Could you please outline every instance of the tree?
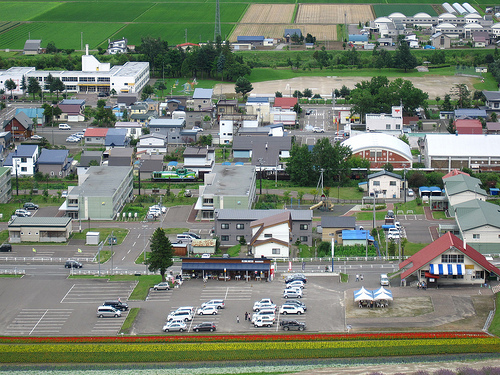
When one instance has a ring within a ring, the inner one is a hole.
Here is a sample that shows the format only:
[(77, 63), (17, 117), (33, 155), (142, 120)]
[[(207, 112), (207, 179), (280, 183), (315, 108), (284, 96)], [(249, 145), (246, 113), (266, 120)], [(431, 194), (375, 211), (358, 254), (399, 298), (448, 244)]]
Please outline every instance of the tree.
[(314, 179), (314, 173), (311, 153), (306, 145), (299, 146), (298, 144), (293, 144), (292, 148), (290, 151), (290, 157), (286, 165), (286, 172), (290, 175), (290, 179), (293, 184), (300, 186), (310, 186)]
[(235, 84), (235, 92), (237, 93), (241, 93), (245, 99), (248, 93), (253, 90), (253, 87), (251, 83), (247, 78), (240, 76), (237, 80)]
[(408, 43), (404, 40), (404, 36), (400, 36), (399, 40), (399, 44), (398, 48), (394, 57), (394, 67), (402, 69), (406, 72), (415, 68), (418, 64), (416, 57), (411, 53)]
[(308, 43), (316, 43), (316, 37), (314, 37), (310, 34), (309, 33), (306, 35), (305, 42)]
[(26, 92), (27, 88), (26, 76), (24, 74), (21, 81), (21, 85), (20, 85), (22, 92), (23, 90), (23, 96), (25, 92)]
[(57, 98), (58, 101), (59, 99), (59, 93), (64, 91), (66, 88), (64, 84), (59, 77), (55, 77), (57, 78), (54, 78), (51, 84), (51, 92), (56, 92)]
[(165, 274), (168, 268), (173, 265), (173, 257), (174, 253), (172, 245), (169, 240), (162, 228), (157, 228), (153, 234), (151, 238), (151, 242), (150, 247), (151, 251), (149, 259), (146, 259), (145, 263), (148, 267), (148, 270), (153, 273), (159, 271), (163, 282), (166, 281)]
[(452, 111), (453, 109), (453, 105), (451, 101), (451, 97), (449, 94), (445, 94), (442, 106), (442, 111)]
[(33, 100), (35, 100), (35, 94), (39, 93), (41, 90), (40, 84), (39, 84), (38, 80), (34, 77), (29, 77), (28, 82), (28, 92), (33, 95)]
[(13, 90), (17, 88), (17, 84), (11, 79), (7, 79), (4, 84), (6, 89), (7, 90), (11, 92), (11, 97), (13, 97)]
[(283, 94), (281, 92), (277, 91), (275, 93), (275, 97), (278, 98), (279, 97), (283, 97)]
[(383, 165), (383, 169), (386, 171), (391, 172), (393, 172), (394, 168), (392, 164), (391, 163), (387, 163)]
[(498, 121), (498, 117), (496, 113), (497, 112), (492, 112), (490, 116), (490, 118), (492, 122), (496, 122)]
[(293, 111), (300, 115), (302, 112), (302, 107), (297, 103), (296, 103), (293, 108)]
[(48, 124), (53, 122), (53, 107), (50, 105), (46, 103), (44, 103), (42, 107), (43, 107), (44, 111), (43, 114), (45, 117), (45, 122)]
[(55, 44), (56, 43), (52, 41), (48, 43), (46, 49), (46, 53), (56, 53), (58, 52), (57, 48)]
[(304, 88), (303, 95), (303, 96), (307, 98), (311, 98), (313, 93), (312, 94), (312, 90), (308, 88), (306, 88), (305, 90)]
[(144, 97), (142, 100), (144, 100), (151, 97), (154, 93), (154, 88), (150, 85), (148, 84), (144, 86), (141, 96), (141, 98)]

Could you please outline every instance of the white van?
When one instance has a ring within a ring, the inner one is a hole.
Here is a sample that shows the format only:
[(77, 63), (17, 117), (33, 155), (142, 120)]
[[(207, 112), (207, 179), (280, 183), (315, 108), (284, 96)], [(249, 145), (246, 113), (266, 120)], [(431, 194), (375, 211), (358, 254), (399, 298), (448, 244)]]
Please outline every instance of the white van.
[(114, 308), (115, 307), (103, 305), (98, 307), (97, 312), (97, 317), (101, 318), (106, 317), (120, 317), (121, 315), (121, 311)]
[(387, 274), (381, 274), (380, 277), (380, 285), (383, 286), (388, 286), (390, 285), (389, 280)]
[(60, 124), (59, 125), (59, 129), (62, 130), (71, 130), (71, 126), (67, 125), (69, 124), (62, 123)]
[(177, 243), (184, 244), (191, 244), (193, 239), (190, 235), (184, 234), (177, 234), (176, 241), (177, 239)]

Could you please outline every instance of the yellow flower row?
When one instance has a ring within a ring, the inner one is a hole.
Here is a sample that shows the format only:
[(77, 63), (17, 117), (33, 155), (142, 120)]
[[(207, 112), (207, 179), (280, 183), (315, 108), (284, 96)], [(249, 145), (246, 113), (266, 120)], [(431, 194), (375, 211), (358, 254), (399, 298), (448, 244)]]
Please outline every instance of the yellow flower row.
[(447, 339), (371, 340), (349, 341), (324, 341), (302, 342), (280, 342), (238, 343), (229, 342), (225, 343), (218, 342), (214, 343), (171, 343), (117, 344), (111, 343), (99, 344), (0, 344), (0, 353), (31, 353), (35, 352), (42, 353), (109, 353), (132, 352), (164, 352), (171, 351), (176, 352), (205, 351), (236, 351), (240, 350), (249, 351), (256, 351), (321, 349), (377, 348), (421, 346), (437, 346), (488, 345), (500, 348), (500, 339), (494, 338), (465, 338), (461, 339)]

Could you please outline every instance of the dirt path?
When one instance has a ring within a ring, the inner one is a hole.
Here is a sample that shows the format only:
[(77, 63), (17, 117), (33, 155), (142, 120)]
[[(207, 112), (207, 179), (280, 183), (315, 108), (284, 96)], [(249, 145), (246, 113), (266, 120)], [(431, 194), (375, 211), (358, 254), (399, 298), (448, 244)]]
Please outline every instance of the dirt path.
[[(302, 91), (307, 88), (311, 89), (314, 94), (326, 95), (330, 96), (334, 89), (340, 89), (344, 85), (349, 88), (354, 88), (355, 84), (362, 81), (370, 80), (370, 77), (339, 77), (335, 76), (321, 77), (311, 77), (298, 77), (290, 79), (252, 83), (254, 89), (250, 94), (260, 95), (267, 94), (271, 95), (278, 91), (282, 92), (285, 95), (289, 95), (296, 90)], [(470, 90), (474, 90), (473, 84), (479, 82), (478, 78), (455, 76), (428, 75), (424, 77), (400, 77), (412, 81), (414, 86), (429, 94), (429, 99), (435, 99), (436, 96), (443, 98), (445, 94), (449, 93), (454, 86), (458, 84), (466, 84)], [(222, 92), (228, 94), (234, 94), (234, 83), (230, 84), (222, 84)], [(221, 88), (218, 83), (214, 88), (214, 93), (221, 93)], [(396, 78), (388, 78), (392, 80)]]

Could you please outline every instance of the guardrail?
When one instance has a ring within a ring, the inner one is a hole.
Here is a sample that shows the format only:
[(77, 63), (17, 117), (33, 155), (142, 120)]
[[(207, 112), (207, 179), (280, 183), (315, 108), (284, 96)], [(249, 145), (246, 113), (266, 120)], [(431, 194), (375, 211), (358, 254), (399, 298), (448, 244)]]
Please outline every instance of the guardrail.
[[(66, 257), (65, 258), (59, 257), (55, 258), (51, 257), (22, 257), (4, 256), (0, 256), (0, 261), (20, 262), (24, 262), (28, 261), (33, 262), (60, 263), (66, 262), (70, 258)], [(94, 257), (90, 258), (71, 258), (73, 260), (77, 260), (77, 261), (90, 263), (94, 262)]]
[(7, 269), (5, 270), (0, 270), (0, 274), (5, 275), (23, 275), (26, 273), (24, 269)]

